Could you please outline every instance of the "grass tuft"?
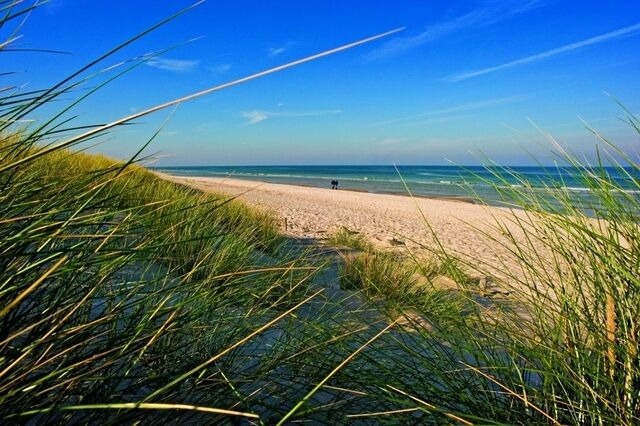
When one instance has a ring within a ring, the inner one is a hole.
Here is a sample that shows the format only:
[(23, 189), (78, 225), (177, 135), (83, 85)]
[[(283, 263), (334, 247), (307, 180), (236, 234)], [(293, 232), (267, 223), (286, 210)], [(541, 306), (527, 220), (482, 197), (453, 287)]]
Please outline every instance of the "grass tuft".
[(345, 247), (360, 251), (367, 252), (372, 251), (374, 248), (371, 242), (363, 235), (356, 231), (352, 231), (345, 227), (340, 227), (337, 231), (330, 235), (328, 243), (335, 246)]

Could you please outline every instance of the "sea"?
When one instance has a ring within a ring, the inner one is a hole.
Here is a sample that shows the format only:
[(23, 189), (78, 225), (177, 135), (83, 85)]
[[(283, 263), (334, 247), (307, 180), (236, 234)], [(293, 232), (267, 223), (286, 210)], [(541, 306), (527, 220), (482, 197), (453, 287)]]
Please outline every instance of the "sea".
[[(323, 166), (315, 165), (292, 165), (288, 166), (198, 166), (155, 167), (158, 171), (179, 176), (224, 177), (254, 181), (325, 188), (331, 188), (331, 180), (338, 180), (338, 190), (399, 194), (438, 198), (452, 198), (493, 205), (514, 205), (513, 193), (522, 189), (543, 195), (548, 193), (549, 188), (562, 190), (576, 204), (584, 205), (588, 209), (599, 202), (590, 189), (579, 169), (572, 167), (517, 166), (511, 167), (479, 166), (448, 166), (338, 165)], [(628, 168), (603, 167), (596, 172), (615, 183), (620, 190), (618, 195), (625, 199), (640, 201), (640, 171)]]

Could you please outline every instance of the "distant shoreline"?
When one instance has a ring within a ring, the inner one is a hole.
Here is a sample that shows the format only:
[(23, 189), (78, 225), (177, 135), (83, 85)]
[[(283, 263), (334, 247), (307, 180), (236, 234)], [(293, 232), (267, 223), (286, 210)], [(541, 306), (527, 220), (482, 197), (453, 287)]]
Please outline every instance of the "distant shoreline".
[[(566, 191), (566, 195), (578, 206), (586, 206), (584, 212), (588, 215), (593, 214), (588, 206), (597, 205), (598, 199), (592, 195), (588, 183), (585, 183), (579, 168), (567, 167), (550, 168), (527, 166), (501, 168), (476, 166), (374, 166), (242, 166), (176, 167), (154, 168), (155, 171), (177, 176), (200, 178), (236, 179), (252, 182), (259, 182), (315, 188), (331, 188), (331, 181), (338, 180), (340, 190), (377, 194), (411, 195), (415, 198), (450, 200), (501, 207), (516, 207), (510, 198), (511, 191), (517, 192), (524, 188), (533, 192), (551, 206), (561, 207), (550, 192), (550, 188)], [(640, 181), (640, 172), (606, 167), (607, 177), (613, 180), (620, 189), (634, 197), (640, 197), (634, 178)]]
[[(380, 194), (404, 196), (417, 198), (461, 202), (473, 204), (479, 204), (477, 201), (470, 197), (441, 196), (433, 195), (434, 196), (419, 194), (409, 194), (405, 192), (377, 190), (369, 190), (354, 188), (338, 188), (337, 191), (343, 191), (370, 194)], [(284, 183), (285, 182), (276, 184), (281, 185), (285, 185), (297, 187), (324, 189), (332, 189), (306, 184)], [(263, 184), (271, 183), (259, 179), (241, 178), (235, 177), (229, 179), (235, 179)], [(186, 176), (168, 175), (177, 178), (190, 178), (203, 179), (212, 178), (209, 176)]]
[[(253, 177), (237, 176), (223, 177), (223, 176), (189, 175), (176, 175), (169, 172), (168, 170), (160, 168), (149, 169), (160, 175), (168, 176), (178, 179), (209, 179), (232, 180), (237, 180), (262, 184), (268, 184), (285, 185), (294, 187), (298, 187), (322, 189), (331, 189), (328, 181), (327, 187), (304, 183), (278, 182), (270, 182), (260, 179), (260, 176)], [(431, 195), (411, 193), (404, 191), (382, 190), (340, 187), (336, 190), (350, 192), (372, 194), (381, 194), (403, 196), (424, 199), (442, 200), (449, 201), (473, 204), (482, 204), (478, 200), (468, 196), (440, 195)]]

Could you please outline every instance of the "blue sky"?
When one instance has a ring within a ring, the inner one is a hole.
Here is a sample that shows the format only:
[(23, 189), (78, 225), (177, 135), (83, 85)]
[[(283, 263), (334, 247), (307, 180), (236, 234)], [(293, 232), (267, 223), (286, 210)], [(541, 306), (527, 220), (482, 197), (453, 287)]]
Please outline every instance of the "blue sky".
[[(102, 123), (160, 103), (369, 36), (404, 26), (401, 33), (219, 92), (140, 120), (103, 138), (91, 150), (123, 159), (130, 155), (161, 126), (165, 126), (147, 152), (158, 153), (158, 165), (367, 164), (478, 164), (488, 158), (503, 164), (518, 165), (552, 161), (550, 144), (543, 135), (546, 131), (577, 154), (591, 152), (595, 140), (582, 119), (636, 157), (640, 140), (620, 118), (623, 113), (614, 98), (636, 113), (640, 110), (640, 3), (633, 1), (337, 1), (215, 1), (207, 1), (103, 62), (95, 71), (153, 52), (168, 49), (114, 81), (73, 109), (77, 124)], [(53, 0), (32, 13), (18, 31), (23, 36), (13, 44), (15, 48), (60, 50), (71, 53), (5, 52), (0, 58), (0, 69), (15, 71), (2, 85), (24, 85), (24, 90), (47, 87), (113, 46), (192, 2), (180, 1), (126, 1)], [(37, 122), (69, 100), (72, 95), (29, 117)], [(126, 67), (121, 65), (99, 75), (84, 86), (89, 88)]]

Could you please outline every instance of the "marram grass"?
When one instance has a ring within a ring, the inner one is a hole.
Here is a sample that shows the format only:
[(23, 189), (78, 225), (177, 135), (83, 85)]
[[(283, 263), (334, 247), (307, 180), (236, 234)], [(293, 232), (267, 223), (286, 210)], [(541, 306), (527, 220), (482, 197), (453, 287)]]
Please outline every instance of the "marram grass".
[[(15, 127), (25, 118), (85, 84), (93, 67), (157, 26), (129, 39), (50, 88), (23, 93), (2, 92), (0, 116), (0, 418), (3, 423), (117, 423), (185, 421), (213, 424), (240, 417), (249, 424), (274, 424), (290, 421), (314, 421), (319, 423), (408, 424), (430, 423), (589, 424), (637, 424), (640, 420), (640, 358), (638, 354), (640, 305), (639, 199), (607, 177), (604, 159), (596, 165), (583, 165), (557, 145), (563, 160), (575, 166), (596, 203), (577, 208), (568, 192), (552, 187), (542, 196), (525, 188), (512, 188), (507, 196), (528, 213), (513, 217), (531, 239), (524, 243), (512, 237), (506, 224), (496, 222), (494, 232), (512, 240), (509, 247), (521, 267), (517, 274), (507, 272), (511, 301), (480, 299), (462, 269), (486, 274), (482, 267), (436, 249), (435, 257), (442, 262), (416, 263), (377, 251), (351, 235), (336, 236), (336, 244), (356, 245), (363, 253), (347, 262), (342, 272), (345, 289), (328, 296), (313, 280), (318, 261), (300, 257), (301, 250), (288, 250), (272, 217), (223, 197), (202, 194), (159, 178), (131, 161), (124, 163), (77, 152), (80, 145), (136, 117), (129, 116), (103, 126), (72, 127), (66, 106), (44, 121), (25, 128)], [(618, 165), (638, 188), (638, 162), (601, 137), (602, 144), (615, 155), (606, 157), (606, 164)], [(331, 51), (146, 110), (144, 114), (327, 54)], [(9, 4), (0, 23), (3, 29), (32, 8)], [(458, 288), (445, 292), (428, 284), (439, 275), (449, 275)], [(629, 124), (639, 131), (638, 119), (629, 113)], [(540, 256), (536, 250), (541, 246), (551, 256)]]
[[(136, 402), (145, 401), (143, 408), (155, 407), (189, 412), (184, 405), (197, 407), (192, 412), (228, 414), (237, 397), (227, 391), (231, 381), (246, 381), (261, 368), (258, 354), (232, 354), (228, 349), (290, 310), (306, 298), (305, 280), (311, 269), (277, 253), (280, 240), (271, 217), (224, 198), (205, 195), (160, 179), (138, 166), (122, 170), (121, 165), (99, 157), (59, 151), (2, 176), (2, 202), (0, 206), (0, 307), (1, 352), (0, 377), (2, 415), (6, 420), (37, 416), (38, 421), (81, 421), (94, 415), (136, 417), (132, 410), (101, 410), (96, 407), (132, 408)], [(217, 355), (220, 363), (215, 370), (196, 367)], [(270, 265), (264, 262), (265, 256), (274, 256)]]
[[(409, 412), (415, 418), (416, 411), (428, 412), (446, 422), (453, 412), (459, 419), (454, 422), (541, 424), (625, 424), (626, 426), (640, 423), (640, 334), (637, 318), (640, 318), (640, 167), (635, 159), (620, 151), (612, 143), (598, 135), (602, 144), (612, 155), (601, 155), (599, 164), (582, 164), (552, 139), (560, 158), (574, 168), (576, 175), (592, 196), (589, 204), (575, 205), (575, 197), (566, 188), (547, 188), (545, 192), (531, 191), (526, 187), (509, 189), (509, 198), (515, 206), (527, 207), (503, 222), (496, 220), (495, 227), (485, 235), (497, 244), (503, 244), (517, 261), (518, 269), (504, 269), (502, 285), (511, 295), (507, 298), (486, 299), (478, 296), (470, 281), (459, 280), (460, 295), (468, 295), (465, 307), (452, 313), (435, 309), (433, 303), (421, 308), (410, 296), (405, 301), (393, 296), (395, 287), (403, 289), (412, 285), (399, 272), (407, 267), (401, 262), (389, 267), (386, 257), (379, 262), (358, 257), (347, 266), (348, 282), (358, 282), (368, 295), (375, 289), (375, 296), (387, 294), (397, 303), (397, 308), (411, 314), (409, 323), (402, 324), (407, 333), (392, 346), (380, 348), (370, 357), (373, 373), (367, 376), (345, 371), (345, 380), (359, 384), (352, 387), (397, 413), (395, 419), (406, 419)], [(630, 192), (608, 176), (606, 166), (618, 168), (634, 186)], [(490, 269), (467, 259), (458, 259), (458, 263), (471, 273), (490, 275)], [(626, 115), (629, 124), (638, 131), (638, 120), (633, 114)], [(528, 237), (523, 240), (513, 235), (514, 225)], [(452, 259), (442, 248), (436, 249), (437, 256), (444, 259)], [(388, 413), (375, 418), (379, 420), (395, 417)]]
[[(226, 423), (232, 416), (271, 422), (310, 414), (302, 406), (313, 402), (315, 379), (325, 369), (346, 363), (352, 347), (330, 346), (354, 335), (331, 318), (347, 316), (335, 311), (324, 312), (327, 299), (319, 300), (323, 290), (309, 289), (311, 278), (318, 268), (283, 245), (272, 217), (225, 198), (208, 195), (164, 181), (135, 164), (142, 150), (158, 135), (153, 135), (130, 161), (119, 164), (103, 157), (83, 155), (78, 151), (102, 137), (110, 130), (158, 110), (371, 41), (391, 32), (358, 41), (164, 103), (105, 124), (73, 125), (72, 109), (97, 90), (104, 90), (111, 81), (154, 56), (149, 55), (133, 60), (131, 66), (118, 74), (114, 66), (94, 72), (103, 61), (153, 30), (188, 11), (193, 5), (123, 42), (50, 87), (29, 92), (4, 90), (0, 99), (0, 341), (0, 418), (6, 423), (95, 423), (180, 421)], [(11, 33), (10, 24), (34, 8), (17, 2), (5, 6), (0, 28)], [(55, 111), (25, 128), (20, 126), (45, 108)], [(89, 91), (76, 95), (89, 81), (94, 85)], [(299, 371), (307, 368), (311, 374), (294, 379)], [(0, 45), (0, 51), (16, 40), (12, 37)]]
[[(162, 180), (132, 162), (118, 163), (105, 158), (64, 150), (91, 139), (96, 132), (68, 137), (85, 129), (68, 125), (67, 106), (51, 117), (26, 128), (18, 128), (23, 118), (71, 92), (85, 81), (83, 72), (145, 33), (139, 34), (49, 89), (22, 94), (5, 91), (0, 112), (0, 352), (0, 417), (3, 423), (37, 422), (56, 423), (132, 422), (206, 418), (210, 424), (234, 416), (254, 418), (267, 409), (265, 390), (281, 373), (273, 371), (280, 358), (298, 352), (291, 339), (276, 339), (277, 334), (286, 334), (292, 314), (318, 295), (307, 292), (309, 277), (316, 268), (297, 260), (284, 251), (272, 217), (222, 197), (211, 196)], [(8, 6), (0, 24), (5, 25), (25, 12), (18, 3)], [(103, 132), (108, 126), (92, 126)], [(302, 342), (305, 333), (296, 332)]]

